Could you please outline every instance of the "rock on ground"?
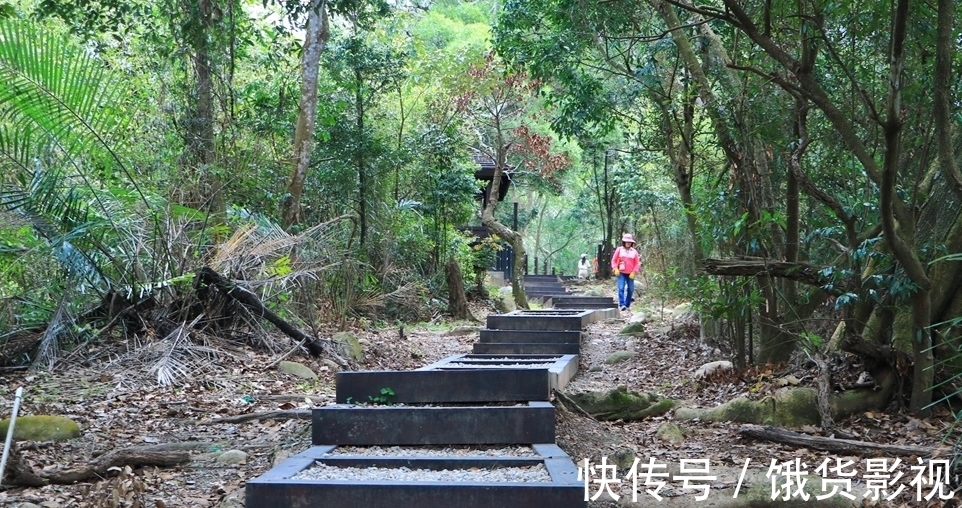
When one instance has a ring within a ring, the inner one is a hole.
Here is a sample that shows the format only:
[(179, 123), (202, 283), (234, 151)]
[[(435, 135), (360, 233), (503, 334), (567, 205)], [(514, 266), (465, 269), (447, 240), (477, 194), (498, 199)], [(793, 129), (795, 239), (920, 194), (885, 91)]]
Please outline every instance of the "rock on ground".
[(308, 367), (300, 363), (289, 361), (281, 361), (278, 366), (278, 369), (282, 372), (295, 376), (302, 379), (317, 380), (318, 376)]
[[(79, 437), (81, 432), (78, 424), (69, 418), (55, 415), (29, 415), (18, 417), (14, 425), (14, 433), (13, 438), (18, 441), (63, 441)], [(10, 422), (10, 418), (0, 421), (0, 436), (6, 437)]]

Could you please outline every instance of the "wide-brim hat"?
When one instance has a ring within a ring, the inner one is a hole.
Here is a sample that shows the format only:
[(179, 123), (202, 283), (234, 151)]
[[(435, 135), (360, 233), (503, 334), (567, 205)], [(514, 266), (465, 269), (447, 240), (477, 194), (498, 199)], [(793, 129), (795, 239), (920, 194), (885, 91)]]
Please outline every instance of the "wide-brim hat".
[(622, 238), (622, 240), (621, 238), (622, 243), (628, 243), (628, 242), (632, 243), (636, 243), (631, 234), (624, 234)]
[(587, 256), (587, 254), (583, 254), (582, 253), (581, 258), (586, 258)]

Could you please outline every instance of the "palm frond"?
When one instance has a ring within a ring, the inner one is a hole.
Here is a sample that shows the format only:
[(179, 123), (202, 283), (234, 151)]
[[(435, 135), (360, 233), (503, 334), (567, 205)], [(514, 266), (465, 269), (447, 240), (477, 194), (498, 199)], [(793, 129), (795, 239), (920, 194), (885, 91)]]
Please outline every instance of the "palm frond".
[[(110, 136), (125, 129), (126, 115), (117, 114), (117, 107), (123, 88), (118, 75), (106, 71), (104, 65), (63, 33), (59, 34), (24, 19), (2, 19), (0, 23), (0, 80), (5, 86), (0, 89), (0, 122), (18, 129), (39, 128), (69, 157), (95, 157), (101, 165), (114, 166), (120, 162), (111, 149)], [(0, 145), (0, 151), (9, 152)]]
[(54, 314), (41, 337), (34, 360), (31, 365), (30, 369), (35, 371), (41, 368), (52, 368), (59, 358), (61, 348), (59, 340), (62, 334), (69, 333), (69, 325), (73, 324), (74, 318), (69, 314), (68, 305), (69, 300), (65, 291)]
[(201, 313), (191, 323), (183, 322), (175, 328), (162, 340), (155, 343), (154, 347), (146, 349), (148, 359), (153, 360), (147, 372), (155, 376), (157, 384), (164, 386), (171, 386), (177, 384), (181, 380), (187, 381), (191, 380), (195, 371), (203, 369), (204, 363), (209, 363), (216, 354), (214, 349), (193, 344), (190, 339), (191, 331), (198, 322), (204, 317)]

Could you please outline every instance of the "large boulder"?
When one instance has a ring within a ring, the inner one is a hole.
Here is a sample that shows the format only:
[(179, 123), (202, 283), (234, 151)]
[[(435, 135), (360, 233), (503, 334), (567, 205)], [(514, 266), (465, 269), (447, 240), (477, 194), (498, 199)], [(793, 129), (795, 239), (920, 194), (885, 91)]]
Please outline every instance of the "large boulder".
[(622, 386), (607, 392), (587, 392), (569, 395), (579, 406), (598, 420), (640, 420), (651, 416), (655, 416), (665, 413), (675, 406), (677, 402), (648, 393), (640, 393), (629, 391), (626, 387)]
[[(51, 415), (29, 415), (18, 417), (15, 423), (13, 438), (19, 441), (62, 441), (80, 437), (80, 427), (76, 422), (66, 417)], [(5, 438), (9, 427), (10, 418), (0, 421), (0, 438)]]

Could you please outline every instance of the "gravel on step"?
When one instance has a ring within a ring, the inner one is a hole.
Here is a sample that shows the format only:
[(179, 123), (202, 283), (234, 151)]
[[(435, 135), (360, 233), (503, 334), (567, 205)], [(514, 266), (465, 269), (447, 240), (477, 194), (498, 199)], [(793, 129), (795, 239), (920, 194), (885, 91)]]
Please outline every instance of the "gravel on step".
[(521, 446), (496, 448), (491, 447), (453, 446), (442, 447), (434, 446), (372, 446), (368, 447), (346, 446), (338, 446), (324, 456), (356, 455), (365, 456), (431, 457), (456, 457), (473, 456), (496, 457), (540, 457), (531, 447)]
[(551, 478), (543, 464), (519, 467), (501, 467), (489, 469), (475, 467), (466, 469), (413, 469), (406, 467), (391, 468), (371, 467), (362, 468), (333, 466), (316, 461), (313, 466), (305, 469), (291, 478), (297, 480), (348, 481), (362, 481), (433, 482), (500, 482), (551, 483)]

